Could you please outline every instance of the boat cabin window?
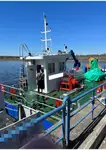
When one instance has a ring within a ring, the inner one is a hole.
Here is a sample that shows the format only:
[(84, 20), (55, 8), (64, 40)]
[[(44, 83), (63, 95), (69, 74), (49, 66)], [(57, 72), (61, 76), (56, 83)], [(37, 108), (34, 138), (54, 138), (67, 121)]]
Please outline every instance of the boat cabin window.
[(55, 73), (55, 63), (48, 63), (48, 70), (49, 74), (54, 73)]
[(64, 70), (64, 62), (59, 62), (59, 72), (63, 72)]

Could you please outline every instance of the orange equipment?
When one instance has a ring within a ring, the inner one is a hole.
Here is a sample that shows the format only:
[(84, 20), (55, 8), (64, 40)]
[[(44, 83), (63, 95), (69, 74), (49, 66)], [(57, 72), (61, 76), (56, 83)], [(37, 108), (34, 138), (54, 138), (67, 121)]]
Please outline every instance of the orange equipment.
[(69, 91), (75, 88), (76, 86), (77, 84), (78, 86), (78, 81), (72, 76), (70, 77), (63, 77), (63, 79), (60, 83), (60, 90), (64, 90)]
[(13, 94), (16, 94), (16, 90), (14, 88), (10, 88), (10, 92)]
[(56, 108), (62, 105), (62, 101), (59, 100), (55, 100), (55, 106)]
[(16, 93), (16, 89), (12, 88), (10, 88), (10, 93), (14, 95), (10, 95), (10, 97), (11, 99), (15, 97), (14, 96)]

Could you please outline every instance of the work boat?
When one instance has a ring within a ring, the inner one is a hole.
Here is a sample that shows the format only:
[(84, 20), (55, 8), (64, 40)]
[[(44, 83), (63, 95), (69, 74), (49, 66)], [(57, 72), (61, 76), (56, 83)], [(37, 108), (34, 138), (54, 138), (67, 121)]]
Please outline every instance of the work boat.
[[(63, 50), (59, 50), (54, 54), (52, 53), (51, 44), (52, 39), (47, 37), (47, 33), (52, 31), (48, 29), (48, 24), (46, 21), (46, 16), (44, 16), (44, 31), (41, 31), (45, 38), (40, 40), (44, 43), (44, 48), (41, 54), (37, 55), (32, 54), (28, 48), (26, 44), (20, 44), (20, 58), (22, 63), (19, 80), (16, 86), (11, 85), (7, 85), (1, 84), (1, 90), (4, 97), (4, 101), (5, 105), (6, 113), (15, 119), (16, 124), (11, 125), (16, 127), (23, 123), (23, 125), (26, 121), (32, 121), (31, 119), (35, 119), (34, 121), (39, 120), (39, 118), (49, 114), (49, 117), (43, 118), (42, 125), (44, 131), (48, 130), (61, 121), (62, 117), (62, 110), (50, 116), (50, 112), (58, 108), (60, 109), (64, 103), (64, 99), (68, 96), (70, 99), (70, 101), (80, 95), (105, 82), (105, 74), (98, 64), (97, 58), (89, 58), (89, 67), (82, 67), (80, 62), (73, 51), (74, 50), (69, 50), (65, 44)], [(86, 97), (82, 97), (77, 101), (73, 102), (70, 107), (70, 111), (74, 113), (78, 109), (91, 99), (92, 93), (89, 92)], [(40, 89), (38, 92), (38, 75), (42, 69), (43, 78), (42, 83), (44, 84), (43, 89), (40, 84)], [(99, 94), (105, 90), (106, 86), (101, 86), (95, 91), (95, 95)], [(74, 64), (72, 68), (68, 67), (67, 63), (70, 59), (74, 59)], [(28, 56), (23, 55), (24, 51), (28, 52)], [(30, 122), (28, 125), (31, 126)], [(33, 129), (30, 133), (32, 134)], [(100, 101), (102, 99), (97, 99)], [(36, 126), (36, 130), (38, 130), (37, 128)], [(67, 111), (67, 106), (66, 109)]]

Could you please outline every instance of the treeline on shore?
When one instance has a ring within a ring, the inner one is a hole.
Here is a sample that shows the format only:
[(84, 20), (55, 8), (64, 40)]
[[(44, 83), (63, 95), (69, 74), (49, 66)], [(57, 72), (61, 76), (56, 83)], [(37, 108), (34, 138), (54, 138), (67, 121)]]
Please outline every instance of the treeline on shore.
[(91, 57), (96, 58), (101, 61), (106, 61), (106, 54), (102, 54), (100, 55), (92, 54), (94, 55), (77, 55), (77, 58), (83, 61), (85, 61), (89, 59)]
[(0, 60), (20, 60), (20, 57), (18, 56), (0, 56)]
[[(106, 61), (106, 54), (96, 55), (98, 54), (92, 54), (90, 55), (77, 55), (77, 57), (79, 60), (86, 61), (91, 57), (97, 58), (97, 59), (102, 61)], [(0, 56), (0, 60), (20, 60), (20, 57), (18, 56)]]

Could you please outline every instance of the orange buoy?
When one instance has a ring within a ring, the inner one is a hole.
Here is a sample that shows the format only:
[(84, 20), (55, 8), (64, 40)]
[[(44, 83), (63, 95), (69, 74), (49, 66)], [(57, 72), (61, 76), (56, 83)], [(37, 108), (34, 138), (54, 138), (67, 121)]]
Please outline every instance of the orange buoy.
[(97, 94), (100, 94), (98, 93), (102, 92), (102, 90), (100, 86), (97, 90)]

